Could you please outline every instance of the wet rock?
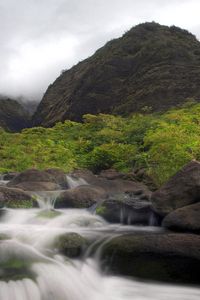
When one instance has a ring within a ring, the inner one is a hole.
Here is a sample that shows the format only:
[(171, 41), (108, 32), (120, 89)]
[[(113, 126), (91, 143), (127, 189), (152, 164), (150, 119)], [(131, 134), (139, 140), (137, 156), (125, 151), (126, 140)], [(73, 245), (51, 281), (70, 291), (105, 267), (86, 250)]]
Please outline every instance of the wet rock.
[(194, 203), (200, 201), (200, 163), (196, 161), (192, 161), (185, 166), (177, 173), (165, 184), (157, 191), (153, 193), (151, 199), (154, 211), (163, 216), (164, 216), (177, 209)]
[(193, 283), (200, 284), (200, 236), (192, 234), (155, 233), (149, 233), (137, 234), (137, 233), (115, 237), (105, 245), (102, 254), (104, 268), (109, 268), (113, 273), (129, 276), (133, 276), (139, 278), (151, 280), (171, 282), (174, 283)]
[(151, 225), (157, 225), (152, 223), (153, 212), (151, 208), (151, 203), (147, 201), (141, 200), (137, 195), (133, 198), (126, 194), (116, 194), (102, 202), (96, 209), (96, 213), (102, 217), (109, 222), (113, 223), (134, 224)]
[(181, 231), (200, 232), (200, 202), (191, 205), (180, 208), (172, 212), (165, 217), (162, 223), (162, 226), (170, 229), (173, 230)]
[(35, 279), (35, 275), (33, 271), (30, 268), (30, 263), (24, 261), (16, 258), (14, 258), (12, 259), (0, 261), (0, 280), (7, 281), (14, 280), (21, 280), (24, 278), (26, 278)]
[(24, 190), (30, 191), (43, 190), (56, 190), (61, 189), (61, 185), (66, 184), (66, 179), (64, 174), (65, 173), (60, 170), (54, 169), (50, 169), (46, 171), (42, 171), (35, 169), (30, 169), (23, 172), (22, 172), (13, 178), (7, 185), (7, 186), (20, 188)]
[(106, 179), (111, 180), (122, 178), (123, 178), (124, 174), (119, 172), (114, 169), (109, 169), (101, 171), (101, 172), (99, 176)]
[(95, 204), (102, 199), (103, 199), (107, 196), (105, 192), (102, 188), (94, 186), (88, 185), (82, 185), (84, 186), (79, 186), (75, 188), (68, 190), (67, 190), (62, 193), (61, 194), (56, 201), (55, 206), (55, 208), (88, 208)]
[(17, 208), (29, 208), (34, 207), (36, 206), (36, 202), (34, 198), (33, 198), (27, 193), (22, 190), (16, 188), (0, 187), (0, 207)]
[(87, 183), (96, 186), (103, 188), (106, 192), (110, 195), (118, 193), (135, 193), (138, 191), (143, 191), (140, 193), (147, 191), (149, 192), (148, 188), (143, 183), (131, 181), (129, 180), (117, 179), (109, 180), (105, 178), (99, 177), (101, 176), (96, 176), (90, 172), (85, 174), (87, 175), (77, 173), (79, 176), (86, 180)]
[(15, 185), (24, 182), (55, 182), (55, 177), (48, 173), (48, 172), (35, 169), (29, 169), (27, 170), (22, 172), (17, 175), (9, 184), (10, 185)]
[(10, 181), (11, 180), (19, 174), (18, 172), (11, 172), (4, 174), (4, 180), (6, 181)]
[(76, 257), (80, 256), (83, 250), (87, 245), (87, 240), (80, 235), (76, 233), (67, 233), (60, 236), (59, 236), (55, 243), (55, 247), (63, 254), (69, 257)]
[[(55, 191), (61, 189), (60, 185), (57, 184), (53, 182), (34, 182), (30, 181), (28, 182), (22, 182), (18, 184), (14, 185), (14, 187), (21, 189), (25, 191)], [(12, 186), (8, 184), (7, 186)]]
[(66, 177), (66, 175), (63, 170), (55, 168), (50, 168), (52, 169), (48, 169), (44, 171), (46, 172), (54, 177), (55, 183), (59, 184), (62, 188), (66, 188), (68, 187)]

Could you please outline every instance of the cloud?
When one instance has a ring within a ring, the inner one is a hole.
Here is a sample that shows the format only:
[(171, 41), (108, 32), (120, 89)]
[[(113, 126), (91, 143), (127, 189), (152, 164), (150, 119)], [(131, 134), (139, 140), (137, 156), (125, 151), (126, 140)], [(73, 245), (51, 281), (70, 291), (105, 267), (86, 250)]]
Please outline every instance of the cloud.
[(0, 94), (6, 94), (12, 96), (18, 96), (22, 95), (28, 99), (40, 99), (45, 91), (49, 84), (53, 82), (63, 69), (69, 68), (76, 63), (92, 54), (98, 48), (104, 45), (106, 41), (119, 36), (136, 24), (147, 21), (156, 21), (162, 24), (180, 26), (190, 30), (200, 38), (200, 22), (198, 14), (200, 10), (200, 4), (198, 0), (192, 0), (188, 1), (180, 0), (108, 0), (13, 0), (1, 0), (0, 5), (0, 30), (1, 36), (0, 59)]

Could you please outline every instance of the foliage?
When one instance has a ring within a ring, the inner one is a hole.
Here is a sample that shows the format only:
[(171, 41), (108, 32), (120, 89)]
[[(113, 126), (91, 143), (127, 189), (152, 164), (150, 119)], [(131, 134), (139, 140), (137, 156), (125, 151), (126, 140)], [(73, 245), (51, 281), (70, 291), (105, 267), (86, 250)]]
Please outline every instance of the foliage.
[(120, 171), (129, 172), (135, 168), (142, 167), (154, 180), (157, 185), (162, 184), (185, 164), (193, 159), (200, 159), (200, 105), (190, 101), (183, 107), (171, 110), (163, 114), (135, 114), (129, 117), (125, 118), (118, 116), (100, 114), (98, 115), (85, 115), (83, 123), (68, 121), (62, 123), (58, 123), (52, 128), (47, 128), (37, 127), (23, 130), (21, 133), (10, 133), (0, 130), (0, 172), (13, 171), (20, 171), (34, 167), (39, 169), (43, 169), (53, 167), (58, 167), (68, 172), (76, 168), (88, 168), (96, 172), (113, 167)]

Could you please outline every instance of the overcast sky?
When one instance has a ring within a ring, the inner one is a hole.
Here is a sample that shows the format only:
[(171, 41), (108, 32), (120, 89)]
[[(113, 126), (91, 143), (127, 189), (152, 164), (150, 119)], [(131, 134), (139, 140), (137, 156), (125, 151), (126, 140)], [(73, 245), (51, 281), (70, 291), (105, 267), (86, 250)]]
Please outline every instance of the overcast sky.
[(52, 83), (60, 73), (62, 69), (70, 68), (74, 64), (90, 55), (107, 41), (113, 38), (121, 36), (122, 34), (136, 24), (147, 21), (155, 21), (161, 24), (172, 25), (176, 25), (189, 30), (193, 33), (200, 39), (200, 0), (83, 0), (0, 0), (0, 83), (0, 94), (5, 94), (16, 97), (21, 95), (29, 99), (40, 99), (50, 83)]

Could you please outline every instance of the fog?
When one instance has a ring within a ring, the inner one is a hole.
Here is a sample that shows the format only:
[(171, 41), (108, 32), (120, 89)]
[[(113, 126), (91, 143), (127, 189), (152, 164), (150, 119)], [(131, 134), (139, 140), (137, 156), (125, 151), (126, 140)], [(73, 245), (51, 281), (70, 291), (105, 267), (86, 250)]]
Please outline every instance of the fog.
[(134, 25), (147, 21), (155, 21), (164, 25), (175, 25), (187, 29), (200, 38), (200, 20), (199, 16), (200, 6), (200, 0), (187, 1), (181, 0), (142, 0), (138, 1), (132, 0), (75, 0), (71, 1), (67, 0), (0, 0), (0, 29), (1, 33), (0, 62), (0, 94), (4, 94), (12, 97), (23, 97), (28, 100), (40, 100), (47, 87), (55, 80), (63, 69), (68, 69), (81, 60), (93, 54), (95, 50), (102, 46), (109, 40), (120, 36)]

